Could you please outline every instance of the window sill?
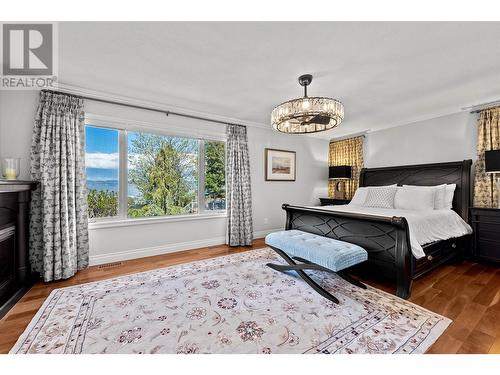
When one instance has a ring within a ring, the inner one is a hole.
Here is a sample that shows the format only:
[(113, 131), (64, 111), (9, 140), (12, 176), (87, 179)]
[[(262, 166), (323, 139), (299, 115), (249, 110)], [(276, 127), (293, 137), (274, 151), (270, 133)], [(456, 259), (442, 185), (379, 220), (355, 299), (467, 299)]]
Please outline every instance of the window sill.
[(109, 228), (152, 224), (156, 224), (168, 222), (175, 222), (190, 221), (223, 218), (227, 218), (227, 212), (217, 212), (219, 213), (199, 214), (191, 214), (171, 216), (140, 218), (128, 218), (124, 219), (120, 218), (104, 219), (91, 222), (89, 220), (88, 228), (89, 230)]

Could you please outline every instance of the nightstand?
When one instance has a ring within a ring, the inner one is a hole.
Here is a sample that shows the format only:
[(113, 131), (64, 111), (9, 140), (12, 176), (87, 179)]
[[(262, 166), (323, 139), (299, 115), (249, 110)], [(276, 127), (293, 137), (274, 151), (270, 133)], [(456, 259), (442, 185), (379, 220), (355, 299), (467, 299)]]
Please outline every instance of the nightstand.
[(494, 208), (471, 208), (471, 222), (473, 230), (474, 243), (473, 256), (479, 260), (485, 260), (500, 263), (500, 209)]
[(350, 200), (349, 199), (345, 199), (327, 198), (319, 198), (321, 207), (322, 206), (331, 205), (345, 205), (349, 203), (350, 203)]

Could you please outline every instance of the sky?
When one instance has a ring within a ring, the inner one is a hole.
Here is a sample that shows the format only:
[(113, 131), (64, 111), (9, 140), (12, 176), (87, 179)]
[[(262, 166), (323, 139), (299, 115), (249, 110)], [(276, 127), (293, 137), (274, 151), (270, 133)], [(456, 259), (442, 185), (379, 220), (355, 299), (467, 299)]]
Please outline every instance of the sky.
[(86, 126), (85, 130), (86, 136), (86, 160), (87, 178), (88, 180), (97, 181), (118, 180), (118, 130), (101, 128)]
[(85, 130), (86, 132), (86, 153), (118, 153), (118, 130), (113, 129), (109, 129), (86, 126)]

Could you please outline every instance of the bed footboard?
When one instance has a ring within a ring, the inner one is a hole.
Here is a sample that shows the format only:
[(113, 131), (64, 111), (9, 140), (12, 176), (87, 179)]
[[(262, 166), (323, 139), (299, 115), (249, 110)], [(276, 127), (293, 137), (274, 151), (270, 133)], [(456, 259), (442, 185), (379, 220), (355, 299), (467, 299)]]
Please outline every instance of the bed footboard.
[(286, 211), (286, 230), (295, 229), (336, 239), (356, 244), (364, 248), (368, 253), (368, 269), (370, 273), (377, 273), (396, 280), (396, 295), (405, 299), (409, 298), (411, 292), (412, 274), (411, 264), (412, 256), (409, 236), (408, 223), (404, 217), (385, 217), (323, 210), (319, 208), (306, 207), (283, 204), (282, 208)]

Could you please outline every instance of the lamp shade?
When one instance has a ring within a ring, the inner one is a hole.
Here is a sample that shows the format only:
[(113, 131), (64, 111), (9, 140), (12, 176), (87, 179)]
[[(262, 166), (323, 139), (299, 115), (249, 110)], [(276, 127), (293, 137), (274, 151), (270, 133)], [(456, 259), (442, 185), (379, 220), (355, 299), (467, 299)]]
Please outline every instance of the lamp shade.
[(500, 150), (490, 150), (485, 152), (485, 171), (488, 173), (500, 173)]
[(350, 166), (330, 166), (329, 169), (329, 178), (332, 179), (350, 179), (352, 176), (352, 167)]

